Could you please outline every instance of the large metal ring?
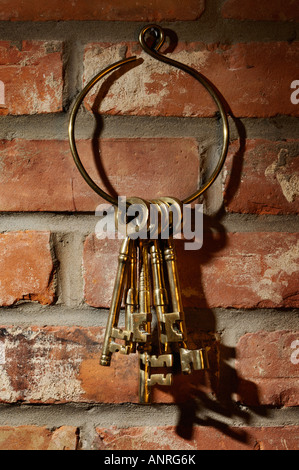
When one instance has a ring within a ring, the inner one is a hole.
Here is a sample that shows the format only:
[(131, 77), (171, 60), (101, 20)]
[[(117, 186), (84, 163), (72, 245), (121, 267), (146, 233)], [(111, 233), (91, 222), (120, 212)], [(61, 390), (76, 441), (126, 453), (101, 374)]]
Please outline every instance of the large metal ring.
[[(213, 183), (219, 174), (225, 161), (227, 154), (229, 142), (229, 129), (227, 115), (222, 103), (221, 98), (214, 88), (201, 73), (188, 66), (163, 55), (158, 52), (165, 40), (165, 35), (163, 30), (160, 26), (154, 25), (148, 25), (141, 30), (139, 37), (139, 41), (144, 51), (154, 58), (160, 61), (173, 66), (189, 74), (201, 83), (212, 97), (219, 111), (222, 123), (222, 132), (223, 136), (221, 153), (217, 164), (213, 172), (207, 182), (202, 185), (196, 192), (185, 198), (182, 202), (184, 205), (190, 203), (196, 199), (208, 189)], [(78, 154), (75, 138), (75, 123), (78, 111), (86, 95), (96, 83), (111, 72), (124, 65), (137, 60), (136, 55), (115, 63), (106, 68), (91, 79), (79, 94), (76, 99), (70, 114), (69, 125), (69, 139), (71, 152), (77, 167), (83, 178), (92, 189), (104, 199), (114, 205), (118, 206), (118, 199), (113, 197), (101, 189), (91, 178), (85, 169)], [(154, 32), (156, 36), (156, 40), (153, 47), (149, 47), (146, 42), (146, 35), (149, 31)]]

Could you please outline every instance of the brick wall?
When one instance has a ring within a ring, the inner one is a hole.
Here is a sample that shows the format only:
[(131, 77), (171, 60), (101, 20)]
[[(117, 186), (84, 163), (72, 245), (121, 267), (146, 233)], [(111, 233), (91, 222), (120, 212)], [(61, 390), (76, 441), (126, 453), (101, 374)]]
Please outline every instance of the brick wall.
[[(290, 85), (299, 78), (298, 6), (296, 1), (210, 0), (118, 1), (76, 1), (28, 2), (0, 0), (0, 212), (0, 449), (272, 449), (298, 449), (299, 359), (299, 240), (298, 236), (299, 186), (299, 95)], [(78, 146), (90, 173), (110, 191), (147, 197), (169, 194), (184, 198), (196, 189), (200, 172), (209, 170), (207, 162), (217, 146), (218, 138), (214, 104), (200, 86), (182, 73), (147, 58), (138, 45), (140, 27), (154, 20), (170, 31), (169, 56), (195, 67), (214, 83), (226, 101), (230, 113), (231, 143), (225, 169), (204, 199), (204, 244), (202, 250), (185, 252), (181, 243), (177, 242), (182, 289), (189, 339), (195, 348), (200, 339), (210, 346), (211, 371), (186, 377), (176, 376), (172, 388), (153, 388), (153, 405), (145, 408), (138, 406), (136, 356), (116, 357), (110, 369), (98, 366), (114, 275), (118, 242), (98, 240), (95, 236), (95, 207), (103, 201), (89, 189), (76, 170), (68, 147), (67, 130), (70, 106), (78, 92), (93, 74), (121, 58), (134, 54), (145, 62), (101, 86), (88, 97), (78, 121)], [(100, 151), (105, 176), (102, 181), (93, 155)]]

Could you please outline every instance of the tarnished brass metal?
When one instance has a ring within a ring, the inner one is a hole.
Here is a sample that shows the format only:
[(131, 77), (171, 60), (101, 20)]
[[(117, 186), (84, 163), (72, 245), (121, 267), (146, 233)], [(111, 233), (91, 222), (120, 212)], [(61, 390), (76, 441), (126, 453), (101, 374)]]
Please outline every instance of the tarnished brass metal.
[[(139, 294), (139, 315), (142, 320), (143, 330), (145, 335), (150, 335), (151, 331), (151, 314), (150, 289), (148, 255), (148, 241), (139, 241), (140, 249), (140, 263)], [(146, 341), (140, 350), (139, 357), (139, 401), (143, 404), (149, 404), (151, 400), (150, 399), (151, 393), (150, 386), (150, 360), (151, 344)]]
[(183, 333), (180, 331), (178, 323), (182, 320), (178, 312), (167, 312), (167, 292), (165, 288), (165, 285), (163, 269), (163, 257), (158, 242), (154, 242), (150, 250), (151, 257), (153, 284), (153, 297), (158, 321), (160, 341), (164, 347), (164, 352), (169, 351), (169, 343), (183, 341)]
[(165, 286), (164, 276), (163, 269), (163, 258), (158, 241), (154, 241), (150, 249), (151, 263), (152, 270), (153, 292), (153, 302), (155, 307), (157, 318), (159, 333), (159, 350), (160, 354), (162, 354), (169, 351), (168, 342), (169, 340), (166, 334), (165, 327), (165, 320), (164, 316), (167, 310), (168, 299), (167, 292)]
[(192, 365), (194, 370), (200, 370), (209, 368), (209, 363), (208, 359), (207, 350), (203, 348), (196, 350), (191, 350), (180, 348), (180, 353), (181, 369), (183, 373), (191, 374), (192, 370)]
[(135, 329), (137, 323), (139, 325), (138, 331), (141, 333), (140, 325), (142, 324), (143, 334), (146, 338), (146, 343), (150, 339), (149, 336), (151, 333), (151, 326), (152, 316), (151, 311), (150, 288), (149, 266), (148, 259), (148, 241), (139, 241), (140, 249), (140, 262), (141, 264), (139, 282), (139, 305), (138, 322), (134, 319), (134, 325)]
[(164, 255), (167, 266), (168, 275), (170, 292), (173, 310), (177, 310), (179, 316), (179, 320), (178, 324), (183, 336), (179, 351), (180, 352), (181, 368), (182, 372), (188, 374), (192, 373), (192, 364), (194, 370), (209, 369), (209, 363), (206, 349), (202, 348), (197, 350), (189, 350), (186, 345), (187, 333), (181, 295), (177, 265), (177, 258), (174, 244), (172, 238), (164, 241), (165, 244)]
[(148, 380), (148, 386), (151, 387), (156, 384), (158, 385), (167, 386), (171, 386), (173, 382), (173, 377), (170, 373), (165, 376), (162, 374), (151, 374), (150, 378)]
[(127, 271), (127, 275), (125, 295), (125, 329), (129, 334), (129, 338), (126, 339), (128, 345), (130, 349), (130, 353), (136, 352), (136, 338), (134, 338), (134, 324), (133, 320), (134, 316), (138, 309), (138, 289), (137, 278), (138, 274), (137, 269), (137, 260), (138, 256), (137, 251), (137, 242), (133, 239), (131, 250), (129, 257), (129, 266)]
[(168, 207), (169, 222), (171, 233), (169, 233), (169, 237), (171, 234), (172, 236), (178, 233), (181, 233), (183, 218), (183, 203), (176, 198), (170, 197), (160, 197), (158, 201), (160, 205)]
[(151, 395), (150, 372), (150, 356), (148, 352), (144, 352), (139, 354), (139, 402), (142, 404), (151, 404)]
[[(120, 234), (124, 236), (128, 236), (133, 239), (140, 238), (147, 238), (148, 231), (150, 230), (150, 204), (149, 202), (137, 197), (130, 197), (126, 199), (126, 204), (118, 205), (115, 211), (115, 222), (116, 228)], [(133, 221), (129, 222), (127, 220), (129, 216), (133, 217)], [(129, 208), (127, 208), (127, 204), (129, 204)], [(133, 207), (134, 211), (130, 211)], [(135, 209), (137, 210), (135, 214)]]
[(83, 165), (79, 155), (76, 143), (75, 134), (75, 123), (79, 109), (84, 99), (90, 90), (103, 78), (113, 71), (123, 66), (132, 62), (136, 61), (136, 57), (134, 56), (115, 63), (106, 68), (91, 79), (78, 95), (72, 108), (70, 115), (68, 132), (69, 134), (70, 149), (77, 168), (81, 175), (89, 186), (98, 194), (104, 199), (112, 204), (116, 205), (118, 204), (118, 200), (107, 193), (98, 186), (89, 175)]
[(161, 373), (157, 373), (151, 374), (151, 368), (172, 367), (173, 365), (173, 354), (166, 354), (158, 356), (151, 356), (148, 352), (144, 352), (139, 355), (140, 368), (139, 377), (139, 400), (141, 404), (151, 404), (151, 387), (156, 384), (164, 386), (168, 386), (172, 385), (173, 378), (172, 373), (168, 373), (165, 375)]
[(164, 241), (164, 257), (167, 269), (170, 295), (172, 308), (172, 312), (176, 312), (177, 318), (177, 325), (181, 333), (181, 339), (183, 347), (186, 347), (185, 343), (186, 335), (187, 337), (186, 331), (185, 318), (181, 296), (181, 292), (178, 273), (177, 265), (177, 261), (175, 247), (172, 239), (168, 239)]
[[(172, 373), (152, 373), (152, 369), (159, 368), (171, 368), (173, 364), (173, 353), (179, 353), (182, 373), (189, 374), (194, 370), (200, 370), (208, 368), (208, 361), (207, 352), (204, 348), (196, 350), (189, 350), (186, 345), (187, 335), (180, 288), (175, 247), (172, 239), (147, 240), (143, 239), (136, 240), (126, 237), (122, 243), (118, 258), (118, 266), (102, 351), (100, 364), (106, 366), (110, 365), (112, 354), (118, 352), (122, 354), (139, 353), (139, 403), (147, 404), (151, 403), (151, 389), (154, 385), (169, 386), (173, 383)], [(153, 345), (152, 326), (151, 297), (156, 314), (157, 322), (158, 344)], [(123, 329), (118, 326), (121, 304), (123, 297), (125, 306), (125, 324)], [(161, 210), (172, 204), (173, 198), (163, 198), (155, 201)], [(155, 347), (158, 354), (152, 352)], [(166, 286), (166, 276), (168, 289)]]
[(164, 238), (169, 236), (170, 224), (169, 213), (169, 209), (167, 204), (163, 203), (160, 199), (155, 199), (150, 202), (157, 208), (157, 211), (159, 215), (159, 225), (160, 223), (159, 230), (159, 235)]
[(158, 356), (154, 355), (148, 356), (148, 360), (151, 367), (161, 368), (164, 367), (172, 367), (173, 365), (173, 355), (169, 353), (170, 354), (165, 354)]
[(151, 340), (151, 324), (152, 318), (150, 300), (150, 290), (149, 271), (147, 249), (147, 241), (139, 241), (139, 263), (140, 267), (139, 272), (139, 278), (138, 301), (139, 309), (134, 312), (132, 316), (133, 336), (133, 341), (137, 343), (149, 343)]
[(128, 237), (122, 242), (118, 258), (118, 267), (113, 292), (106, 330), (102, 349), (102, 353), (100, 363), (103, 366), (108, 366), (110, 365), (112, 353), (118, 351), (126, 354), (129, 352), (128, 347), (115, 343), (115, 339), (127, 337), (128, 333), (121, 332), (117, 328), (123, 294), (125, 286), (125, 281), (127, 272), (129, 255), (132, 245), (132, 240)]

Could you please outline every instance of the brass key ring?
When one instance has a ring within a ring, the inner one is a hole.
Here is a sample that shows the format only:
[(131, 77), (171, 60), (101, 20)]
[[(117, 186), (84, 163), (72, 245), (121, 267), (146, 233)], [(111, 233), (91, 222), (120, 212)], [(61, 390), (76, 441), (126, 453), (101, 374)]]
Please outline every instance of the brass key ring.
[[(208, 189), (213, 183), (221, 171), (227, 155), (229, 142), (229, 126), (226, 112), (221, 101), (221, 98), (214, 88), (201, 73), (188, 66), (163, 55), (158, 52), (165, 40), (165, 35), (163, 30), (160, 26), (154, 25), (148, 25), (141, 30), (139, 37), (139, 41), (144, 51), (154, 58), (160, 61), (173, 66), (187, 73), (200, 82), (212, 97), (217, 107), (221, 117), (223, 138), (221, 154), (217, 164), (212, 174), (206, 183), (201, 186), (196, 192), (185, 198), (182, 202), (184, 205), (190, 203), (196, 199)], [(104, 191), (94, 182), (85, 169), (79, 156), (75, 140), (75, 122), (79, 108), (85, 97), (97, 82), (113, 71), (127, 64), (137, 60), (136, 55), (117, 62), (109, 66), (92, 78), (82, 90), (77, 97), (70, 114), (69, 127), (69, 139), (71, 152), (79, 172), (90, 187), (105, 200), (116, 206), (118, 205), (118, 200)], [(151, 48), (147, 45), (145, 38), (148, 31), (152, 31), (156, 34), (157, 38), (155, 46)]]

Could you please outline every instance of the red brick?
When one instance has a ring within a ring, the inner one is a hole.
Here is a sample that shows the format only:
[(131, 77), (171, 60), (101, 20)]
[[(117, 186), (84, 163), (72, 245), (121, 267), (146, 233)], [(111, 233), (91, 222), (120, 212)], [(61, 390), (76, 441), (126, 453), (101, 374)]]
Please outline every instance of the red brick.
[[(93, 444), (94, 449), (115, 451), (120, 450), (184, 450), (188, 451), (199, 450), (299, 450), (298, 426), (270, 427), (229, 427), (219, 423), (219, 429), (209, 426), (193, 426), (191, 439), (184, 438), (184, 434), (189, 435), (191, 430), (180, 428), (181, 435), (178, 434), (178, 429), (173, 426), (159, 426), (127, 428), (116, 428), (118, 427), (105, 428), (101, 427), (97, 428), (98, 437)], [(197, 454), (194, 460), (198, 463)]]
[(62, 21), (75, 20), (79, 21), (84, 20), (119, 21), (152, 21), (197, 20), (203, 13), (205, 6), (204, 0), (186, 0), (182, 3), (175, 0), (164, 0), (162, 3), (157, 0), (153, 0), (150, 2), (143, 0), (139, 1), (133, 0), (111, 0), (108, 2), (101, 0), (90, 0), (87, 2), (84, 0), (65, 0), (62, 4), (60, 0), (54, 0), (41, 4), (38, 0), (33, 0), (24, 3), (19, 0), (1, 0), (1, 7), (0, 20), (27, 21)]
[(11, 41), (0, 41), (0, 80), (4, 83), (5, 89), (5, 108), (0, 110), (0, 114), (10, 114), (15, 115), (49, 113), (62, 112), (63, 71), (62, 54), (62, 43), (58, 41), (24, 41), (17, 45)]
[(299, 374), (297, 360), (292, 356), (296, 355), (295, 342), (299, 340), (299, 331), (277, 331), (273, 332), (260, 331), (260, 332), (247, 334), (240, 339), (237, 346), (236, 363), (236, 368), (238, 379), (238, 400), (247, 405), (299, 406)]
[(0, 290), (0, 306), (9, 306), (21, 300), (27, 300), (36, 301), (42, 304), (49, 304), (53, 302), (55, 294), (54, 292), (53, 279), (54, 266), (51, 254), (50, 237), (50, 232), (41, 232), (28, 231), (24, 232), (10, 232), (0, 234), (0, 271), (1, 275)]
[(266, 214), (298, 214), (299, 210), (299, 141), (274, 142), (261, 139), (253, 140), (247, 139), (245, 149), (241, 151), (238, 140), (231, 145), (225, 168), (224, 197), (226, 209), (230, 212)]
[[(247, 43), (229, 45), (206, 44), (198, 42), (188, 43), (179, 43), (174, 52), (167, 55), (172, 58), (188, 65), (203, 73), (214, 85), (223, 96), (235, 117), (266, 117), (281, 114), (298, 116), (299, 107), (291, 103), (291, 84), (297, 76), (297, 65), (299, 57), (299, 41), (290, 44), (286, 42)], [(175, 68), (158, 62), (150, 57), (135, 43), (95, 43), (86, 45), (84, 63), (84, 83), (101, 70), (123, 57), (126, 51), (127, 56), (136, 55), (145, 61), (120, 76), (118, 72), (107, 81), (103, 82), (92, 90), (86, 100), (86, 106), (102, 113), (133, 115), (194, 116), (204, 117), (215, 115), (216, 107), (208, 93), (194, 78)]]
[[(129, 401), (136, 397), (137, 386), (134, 382), (134, 375), (129, 367), (133, 357), (123, 358), (122, 365), (116, 368), (114, 364), (109, 368), (100, 367), (99, 361), (101, 346), (104, 332), (103, 328), (49, 327), (32, 327), (28, 328), (12, 327), (2, 327), (0, 339), (4, 349), (1, 370), (0, 402), (11, 403), (18, 401), (33, 403), (91, 402), (96, 401), (102, 402)], [(126, 370), (127, 382), (122, 379)], [(111, 395), (111, 389), (115, 389), (115, 394)], [(116, 357), (116, 364), (120, 360)], [(120, 382), (122, 387), (117, 387)]]
[(25, 425), (16, 427), (10, 426), (0, 426), (0, 450), (50, 450), (77, 450), (77, 439), (78, 441), (77, 430), (75, 427), (67, 426), (63, 426), (54, 430), (50, 430), (45, 427)]
[[(77, 141), (80, 156), (90, 175), (108, 193), (149, 198), (170, 195), (183, 198), (195, 191), (198, 185), (199, 163), (198, 145), (195, 139), (179, 138), (170, 139), (164, 138), (143, 138), (139, 139), (101, 139), (96, 154), (100, 156), (96, 163), (91, 141)], [(29, 141), (16, 139), (12, 141), (2, 141), (0, 149), (2, 168), (0, 179), (0, 211), (89, 211), (94, 212), (98, 204), (105, 203), (103, 199), (91, 190), (78, 171), (71, 155), (68, 141)], [(10, 197), (13, 192), (14, 198)]]
[[(127, 402), (138, 403), (138, 354), (126, 356), (118, 354), (113, 355), (111, 366), (107, 367), (100, 366), (99, 362), (104, 334), (104, 328), (54, 327), (32, 327), (28, 328), (14, 327), (1, 327), (0, 332), (1, 361), (0, 368), (0, 402), (7, 403), (23, 402), (28, 403), (65, 403), (69, 402), (78, 403), (122, 403)], [(174, 383), (172, 387), (152, 387), (152, 397), (154, 403), (182, 403), (215, 389), (215, 377), (218, 373), (217, 366), (217, 344), (211, 335), (194, 333), (190, 337), (190, 345), (194, 348), (202, 345), (210, 345), (211, 373), (195, 372), (189, 376), (178, 374), (174, 375)]]
[[(178, 264), (184, 307), (232, 307), (236, 308), (275, 307), (298, 307), (299, 303), (298, 284), (299, 277), (298, 259), (299, 255), (298, 250), (299, 244), (298, 235), (290, 233), (228, 233), (222, 232), (214, 234), (205, 231), (203, 246), (200, 250), (184, 251), (184, 241), (177, 241)], [(84, 253), (85, 285), (85, 299), (88, 304), (98, 307), (107, 307), (110, 301), (116, 268), (117, 254), (120, 242), (116, 240), (97, 240), (95, 235), (90, 235), (85, 242)]]
[(257, 2), (254, 0), (244, 0), (241, 2), (238, 0), (227, 0), (224, 4), (222, 10), (222, 15), (227, 18), (242, 20), (261, 20), (284, 21), (292, 20), (299, 21), (299, 12), (297, 0), (272, 0), (269, 4), (269, 0), (260, 0)]

